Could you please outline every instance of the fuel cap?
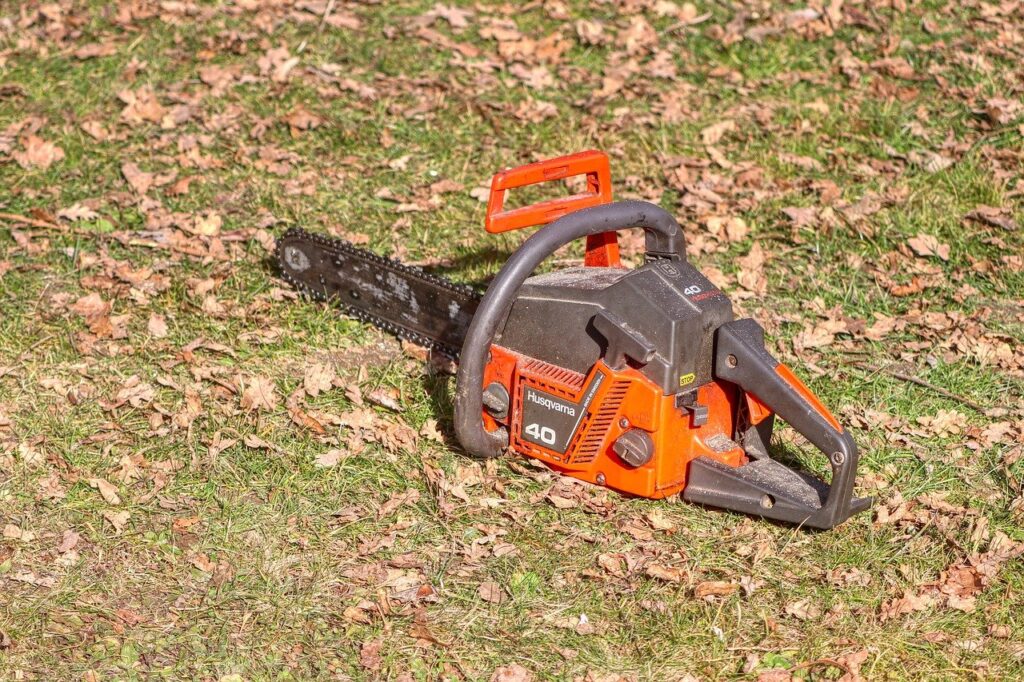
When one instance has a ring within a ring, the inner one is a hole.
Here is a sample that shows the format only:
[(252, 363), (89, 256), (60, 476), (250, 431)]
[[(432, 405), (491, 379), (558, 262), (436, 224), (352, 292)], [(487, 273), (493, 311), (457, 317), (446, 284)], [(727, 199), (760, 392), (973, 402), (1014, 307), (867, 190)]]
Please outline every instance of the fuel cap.
[(612, 446), (613, 451), (627, 464), (634, 467), (642, 466), (650, 461), (654, 453), (654, 444), (650, 436), (644, 431), (637, 429), (630, 429), (617, 438)]

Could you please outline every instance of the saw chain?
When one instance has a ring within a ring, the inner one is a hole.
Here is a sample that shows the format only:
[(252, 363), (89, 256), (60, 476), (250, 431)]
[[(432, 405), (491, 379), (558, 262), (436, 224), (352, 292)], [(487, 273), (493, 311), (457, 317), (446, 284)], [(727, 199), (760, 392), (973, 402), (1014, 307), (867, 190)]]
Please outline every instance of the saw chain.
[(481, 298), (475, 289), (355, 246), (344, 240), (306, 231), (296, 227), (288, 230), (277, 242), (275, 257), (283, 279), (313, 300), (334, 302), (348, 315), (404, 339), (457, 360), (467, 330)]

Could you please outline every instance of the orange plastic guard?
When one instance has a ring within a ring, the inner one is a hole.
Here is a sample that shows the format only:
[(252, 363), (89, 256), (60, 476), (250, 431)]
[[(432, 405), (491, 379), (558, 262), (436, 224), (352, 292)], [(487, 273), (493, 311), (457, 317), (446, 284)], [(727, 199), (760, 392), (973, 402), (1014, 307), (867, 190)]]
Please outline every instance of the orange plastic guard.
[[(606, 154), (596, 149), (547, 160), (499, 172), (493, 176), (485, 221), (486, 230), (492, 234), (549, 223), (573, 211), (611, 202), (611, 184), (609, 160)], [(515, 209), (503, 210), (507, 190), (586, 174), (588, 191), (576, 195), (548, 200)], [(585, 264), (589, 266), (620, 266), (617, 238), (614, 232), (587, 237)]]

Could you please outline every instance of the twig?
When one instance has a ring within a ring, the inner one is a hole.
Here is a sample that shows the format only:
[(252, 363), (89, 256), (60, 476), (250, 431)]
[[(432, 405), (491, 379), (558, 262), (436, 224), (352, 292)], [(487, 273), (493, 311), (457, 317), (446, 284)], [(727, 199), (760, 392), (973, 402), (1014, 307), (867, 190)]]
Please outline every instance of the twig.
[(876, 372), (883, 372), (894, 378), (914, 384), (932, 391), (946, 398), (956, 401), (973, 409), (983, 414), (987, 413), (987, 408), (969, 399), (954, 393), (948, 390), (930, 383), (916, 376), (897, 371), (888, 366), (884, 367), (863, 363), (857, 363), (861, 368)]
[(39, 220), (16, 214), (0, 212), (0, 220), (4, 220), (12, 222), (16, 222), (39, 228), (48, 229), (53, 229), (64, 230), (60, 225), (47, 221)]
[(810, 668), (820, 666), (826, 666), (838, 668), (849, 674), (850, 670), (848, 666), (836, 660), (827, 658), (818, 659), (798, 664), (788, 669), (788, 672), (792, 673), (799, 669)]
[[(316, 31), (317, 35), (321, 34), (324, 26), (335, 6), (337, 0), (329, 0), (326, 5), (324, 12), (322, 15)], [(301, 54), (307, 46), (307, 40), (303, 40), (297, 49), (297, 53)]]
[(317, 30), (318, 34), (322, 32), (323, 28), (326, 23), (336, 4), (336, 0), (329, 0), (319, 23)]

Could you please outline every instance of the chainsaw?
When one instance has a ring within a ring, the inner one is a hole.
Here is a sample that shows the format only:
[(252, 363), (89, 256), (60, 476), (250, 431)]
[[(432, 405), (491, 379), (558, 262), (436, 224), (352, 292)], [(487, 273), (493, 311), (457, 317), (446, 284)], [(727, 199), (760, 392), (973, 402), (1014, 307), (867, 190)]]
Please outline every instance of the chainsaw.
[[(472, 455), (490, 459), (508, 450), (541, 461), (557, 472), (631, 495), (657, 499), (679, 494), (686, 501), (819, 529), (829, 529), (870, 506), (871, 499), (852, 497), (859, 450), (850, 434), (796, 375), (765, 349), (763, 328), (752, 319), (735, 319), (730, 299), (686, 260), (684, 234), (673, 216), (653, 203), (612, 200), (609, 160), (602, 152), (589, 151), (502, 171), (493, 176), (485, 225), (490, 234), (541, 225), (506, 262), (482, 296), (475, 289), (358, 248), (345, 241), (292, 228), (278, 240), (276, 254), (283, 279), (312, 298), (337, 303), (352, 316), (457, 360), (454, 425), (459, 444)], [(781, 418), (825, 455), (831, 469), (830, 483), (773, 459), (769, 446), (776, 417)], [(576, 176), (585, 177), (585, 191), (517, 208), (505, 208), (507, 190)], [(644, 264), (632, 270), (621, 266), (616, 232), (629, 228), (645, 230)], [(533, 271), (560, 247), (586, 237), (584, 264), (540, 275)]]

